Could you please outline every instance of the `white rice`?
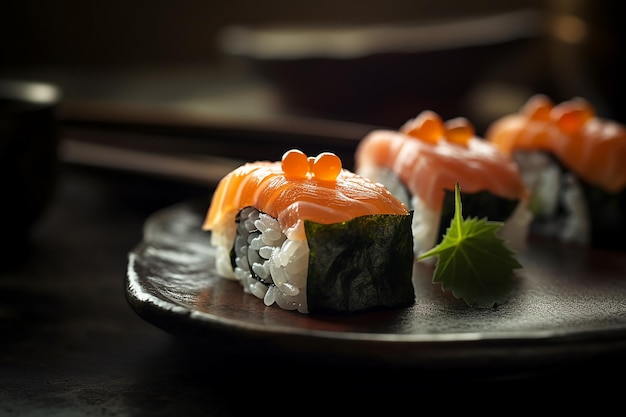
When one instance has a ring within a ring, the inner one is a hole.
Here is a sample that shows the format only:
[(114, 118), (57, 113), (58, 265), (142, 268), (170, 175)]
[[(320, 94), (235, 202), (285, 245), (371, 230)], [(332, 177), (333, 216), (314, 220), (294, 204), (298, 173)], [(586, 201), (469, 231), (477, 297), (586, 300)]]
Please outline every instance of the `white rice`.
[[(532, 192), (530, 208), (534, 215), (535, 220), (532, 225), (532, 232), (543, 236), (555, 238), (563, 242), (582, 245), (589, 245), (591, 241), (591, 228), (587, 205), (581, 185), (575, 175), (570, 172), (563, 172), (556, 162), (549, 157), (547, 153), (538, 151), (524, 152), (519, 151), (514, 156), (519, 166), (523, 178), (526, 184)], [(561, 205), (563, 213), (556, 212)]]
[(241, 211), (241, 221), (237, 227), (239, 231), (234, 239), (236, 257), (234, 269), (231, 265), (230, 251), (233, 239), (214, 239), (213, 242), (220, 242), (226, 246), (218, 247), (216, 264), (228, 269), (220, 273), (227, 277), (234, 277), (242, 286), (245, 293), (252, 294), (263, 301), (268, 306), (275, 304), (286, 310), (297, 310), (302, 313), (308, 313), (306, 289), (309, 257), (309, 248), (306, 240), (290, 240), (281, 231), (278, 221), (272, 217), (249, 206)]

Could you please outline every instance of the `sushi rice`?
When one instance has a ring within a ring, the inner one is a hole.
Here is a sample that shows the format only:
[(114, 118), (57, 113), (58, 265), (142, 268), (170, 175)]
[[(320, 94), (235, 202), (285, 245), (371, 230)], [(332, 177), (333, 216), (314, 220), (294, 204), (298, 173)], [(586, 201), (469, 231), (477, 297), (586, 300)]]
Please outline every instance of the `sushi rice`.
[[(252, 207), (246, 207), (240, 212), (234, 248), (235, 252), (235, 266), (231, 273), (241, 284), (245, 292), (251, 294), (264, 301), (265, 305), (269, 306), (275, 303), (282, 308), (288, 310), (297, 310), (303, 313), (307, 313), (306, 283), (308, 270), (309, 250), (306, 240), (290, 240), (281, 231), (278, 221), (270, 216)], [(230, 265), (230, 257), (220, 260)]]
[(591, 244), (591, 228), (586, 200), (580, 182), (572, 172), (563, 170), (546, 152), (538, 151), (518, 151), (514, 155), (524, 181), (532, 192), (530, 207), (535, 219), (531, 226), (531, 232), (544, 236), (556, 238), (561, 242), (587, 246)]

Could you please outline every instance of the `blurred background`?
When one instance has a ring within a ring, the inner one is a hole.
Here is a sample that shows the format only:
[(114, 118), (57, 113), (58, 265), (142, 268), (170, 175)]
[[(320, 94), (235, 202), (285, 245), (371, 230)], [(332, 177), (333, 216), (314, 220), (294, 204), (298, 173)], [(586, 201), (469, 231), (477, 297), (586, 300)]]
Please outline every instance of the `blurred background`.
[[(512, 0), (508, 1), (328, 0), (312, 2), (232, 0), (228, 2), (143, 0), (127, 1), (25, 0), (4, 4), (0, 29), (0, 78), (52, 81), (63, 89), (65, 101), (61, 117), (72, 127), (92, 121), (161, 124), (174, 114), (186, 113), (187, 120), (176, 119), (179, 126), (199, 123), (208, 128), (222, 126), (222, 131), (248, 125), (250, 131), (275, 120), (270, 133), (293, 129), (302, 131), (322, 125), (337, 129), (334, 136), (355, 139), (371, 126), (397, 127), (426, 108), (436, 111), (444, 118), (468, 116), (480, 135), (492, 119), (517, 109), (533, 93), (546, 93), (558, 102), (579, 95), (591, 101), (600, 115), (626, 121), (622, 59), (625, 38), (623, 29), (624, 3), (616, 0)], [(229, 145), (218, 141), (211, 144), (217, 155)], [(352, 123), (362, 128), (342, 131)]]

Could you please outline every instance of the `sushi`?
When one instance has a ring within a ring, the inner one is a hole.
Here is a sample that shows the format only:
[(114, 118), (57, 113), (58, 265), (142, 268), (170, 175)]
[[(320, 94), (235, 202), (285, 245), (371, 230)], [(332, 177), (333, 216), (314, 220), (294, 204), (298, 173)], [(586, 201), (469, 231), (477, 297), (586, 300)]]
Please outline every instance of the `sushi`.
[(377, 308), (409, 306), (415, 299), (412, 276), (414, 262), (411, 232), (412, 212), (384, 187), (343, 168), (340, 158), (330, 152), (322, 152), (316, 157), (310, 157), (295, 148), (284, 153), (280, 162), (260, 161), (246, 163), (227, 174), (218, 184), (212, 197), (202, 228), (211, 233), (210, 242), (216, 249), (216, 270), (222, 277), (239, 281), (245, 293), (253, 294), (268, 306), (276, 305), (284, 310), (296, 310), (302, 313), (347, 313)]
[(530, 97), (517, 113), (506, 115), (494, 121), (486, 130), (485, 139), (516, 160), (527, 186), (533, 191), (530, 207), (534, 214), (530, 232), (575, 245), (626, 249), (623, 237), (626, 229), (626, 130), (624, 125), (614, 120), (598, 117), (592, 105), (586, 99), (578, 97), (556, 104), (547, 95), (537, 94)]
[(465, 215), (503, 222), (499, 235), (513, 251), (521, 251), (525, 249), (531, 215), (528, 209), (529, 191), (525, 185), (515, 162), (492, 144), (476, 136), (473, 125), (466, 118), (460, 117), (444, 122), (438, 114), (429, 110), (425, 110), (401, 126), (399, 130), (378, 129), (371, 132), (361, 139), (355, 153), (355, 172), (385, 186), (414, 212), (412, 227), (415, 254), (419, 256), (440, 242), (454, 214), (454, 192), (456, 182), (460, 185)]

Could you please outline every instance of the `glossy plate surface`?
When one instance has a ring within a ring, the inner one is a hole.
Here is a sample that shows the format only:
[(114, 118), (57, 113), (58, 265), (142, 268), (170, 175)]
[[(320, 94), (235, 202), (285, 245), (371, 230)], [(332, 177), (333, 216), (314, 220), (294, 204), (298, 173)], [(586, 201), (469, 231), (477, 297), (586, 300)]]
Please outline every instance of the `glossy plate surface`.
[(519, 258), (524, 267), (519, 273), (519, 284), (511, 298), (504, 304), (492, 309), (470, 308), (431, 282), (433, 268), (417, 262), (414, 271), (416, 302), (411, 308), (386, 311), (373, 311), (340, 316), (303, 314), (266, 306), (254, 296), (245, 294), (238, 283), (217, 276), (214, 267), (214, 251), (209, 242), (209, 234), (199, 229), (207, 207), (197, 202), (183, 202), (153, 214), (145, 223), (143, 240), (130, 252), (126, 280), (126, 297), (133, 310), (147, 321), (173, 334), (216, 343), (235, 341), (252, 351), (281, 352), (296, 356), (332, 358), (353, 363), (379, 363), (390, 366), (429, 368), (525, 368), (553, 363), (563, 363), (626, 350), (626, 257), (624, 253), (578, 248), (532, 239), (528, 249)]

